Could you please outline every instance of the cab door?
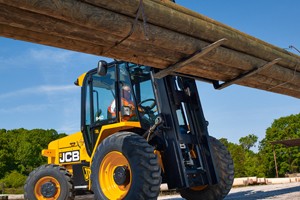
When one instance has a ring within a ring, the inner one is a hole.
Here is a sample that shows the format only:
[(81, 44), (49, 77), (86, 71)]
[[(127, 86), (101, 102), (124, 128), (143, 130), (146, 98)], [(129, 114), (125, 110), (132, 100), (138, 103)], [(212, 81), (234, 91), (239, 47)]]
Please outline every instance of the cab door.
[(108, 124), (115, 123), (117, 120), (116, 116), (112, 116), (108, 111), (114, 101), (116, 101), (116, 81), (115, 65), (109, 67), (106, 76), (101, 76), (96, 73), (96, 70), (89, 72), (86, 77), (82, 89), (83, 96), (82, 103), (82, 129), (84, 134), (85, 141), (87, 148), (88, 153), (90, 156), (92, 152), (102, 126)]

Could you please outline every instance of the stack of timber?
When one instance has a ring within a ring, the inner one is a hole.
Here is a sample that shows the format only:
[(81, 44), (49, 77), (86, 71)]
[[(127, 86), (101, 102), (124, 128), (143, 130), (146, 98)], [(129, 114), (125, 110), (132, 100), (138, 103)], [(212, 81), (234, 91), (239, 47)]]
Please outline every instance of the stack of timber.
[(300, 98), (300, 57), (206, 17), (200, 14), (193, 12), (167, 0), (56, 0), (0, 0), (0, 36), (33, 42), (91, 54), (104, 56), (151, 66), (157, 68), (164, 69), (155, 76), (159, 78), (171, 74), (180, 74), (193, 77), (201, 80), (212, 81), (216, 88), (223, 88), (232, 84), (236, 84)]

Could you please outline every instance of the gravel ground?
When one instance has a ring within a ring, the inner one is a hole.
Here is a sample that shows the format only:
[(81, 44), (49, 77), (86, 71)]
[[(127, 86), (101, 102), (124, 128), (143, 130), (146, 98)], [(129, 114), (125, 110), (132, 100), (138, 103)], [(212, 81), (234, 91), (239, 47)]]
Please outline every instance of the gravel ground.
[(300, 184), (299, 182), (297, 183), (282, 184), (274, 185), (252, 186), (248, 187), (238, 188), (233, 188), (229, 194), (225, 199), (226, 200), (235, 200), (242, 199), (249, 200), (264, 199), (287, 200), (300, 200)]
[[(233, 188), (225, 199), (226, 200), (257, 200), (262, 199), (283, 200), (300, 200), (300, 183), (291, 183), (287, 184), (269, 185), (251, 186), (245, 187)], [(168, 196), (161, 197), (158, 199), (163, 200), (184, 200), (178, 195)]]
[[(264, 199), (281, 200), (300, 200), (300, 182), (296, 183), (280, 184), (273, 185), (269, 185), (251, 186), (245, 187), (233, 188), (225, 199), (226, 200), (260, 200)], [(161, 196), (157, 199), (162, 200), (185, 200), (179, 196), (181, 195), (168, 195), (166, 196)], [(75, 200), (93, 200), (93, 195), (84, 195), (82, 196), (76, 196)], [(9, 199), (19, 200), (23, 199), (23, 195), (9, 195)]]

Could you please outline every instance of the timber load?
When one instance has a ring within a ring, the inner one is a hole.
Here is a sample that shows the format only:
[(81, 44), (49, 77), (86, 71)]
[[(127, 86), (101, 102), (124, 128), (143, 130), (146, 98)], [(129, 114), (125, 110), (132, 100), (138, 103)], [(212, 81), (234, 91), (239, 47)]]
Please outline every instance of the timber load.
[(187, 9), (167, 0), (49, 0), (0, 0), (0, 36), (42, 44), (91, 54), (119, 59), (162, 69), (155, 76), (159, 78), (172, 74), (176, 74), (210, 82), (219, 90), (232, 84), (236, 84), (300, 98), (300, 57), (287, 51), (272, 45)]

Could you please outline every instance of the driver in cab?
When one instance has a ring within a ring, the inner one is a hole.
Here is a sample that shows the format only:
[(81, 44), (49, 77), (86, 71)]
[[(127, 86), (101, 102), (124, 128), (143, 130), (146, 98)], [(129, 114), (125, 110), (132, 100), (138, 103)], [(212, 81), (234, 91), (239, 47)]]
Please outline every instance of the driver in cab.
[[(125, 121), (129, 121), (127, 120), (136, 121), (132, 117), (136, 116), (135, 111), (135, 107), (134, 103), (132, 99), (131, 92), (131, 88), (127, 85), (123, 85), (121, 91), (121, 102), (122, 120)], [(114, 99), (108, 108), (108, 113), (109, 113), (111, 117), (116, 117), (116, 103)]]

